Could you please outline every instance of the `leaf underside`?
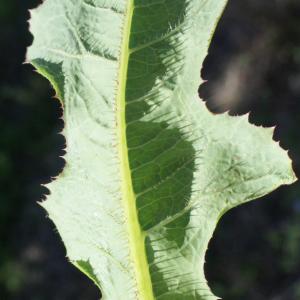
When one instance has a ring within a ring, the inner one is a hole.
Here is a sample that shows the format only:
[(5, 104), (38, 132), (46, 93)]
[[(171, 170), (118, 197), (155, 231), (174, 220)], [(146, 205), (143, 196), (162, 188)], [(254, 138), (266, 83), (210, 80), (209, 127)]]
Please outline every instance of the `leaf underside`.
[(30, 23), (34, 41), (28, 52), (28, 59), (53, 85), (64, 109), (66, 148), (66, 166), (57, 179), (48, 185), (51, 194), (43, 205), (56, 225), (66, 247), (69, 259), (100, 287), (103, 299), (176, 300), (210, 300), (217, 299), (211, 292), (206, 282), (203, 269), (207, 246), (220, 217), (231, 208), (264, 195), (281, 185), (292, 183), (295, 179), (288, 156), (272, 138), (273, 130), (249, 124), (247, 116), (212, 115), (198, 97), (199, 73), (218, 19), (226, 5), (226, 0), (47, 0), (33, 12)]

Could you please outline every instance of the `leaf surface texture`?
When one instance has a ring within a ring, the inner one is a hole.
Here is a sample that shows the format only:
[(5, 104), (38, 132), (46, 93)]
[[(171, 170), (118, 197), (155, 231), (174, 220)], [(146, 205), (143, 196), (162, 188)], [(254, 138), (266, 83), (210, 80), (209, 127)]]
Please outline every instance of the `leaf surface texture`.
[(48, 185), (50, 196), (43, 204), (57, 228), (66, 246), (69, 259), (98, 285), (102, 292), (103, 299), (114, 300), (124, 299), (129, 300), (216, 300), (206, 282), (203, 268), (207, 246), (220, 217), (231, 208), (264, 195), (283, 184), (292, 183), (295, 179), (288, 156), (272, 138), (273, 130), (250, 125), (247, 116), (212, 115), (198, 96), (197, 90), (202, 81), (199, 74), (213, 31), (226, 3), (226, 0), (47, 0), (32, 12), (31, 25), (34, 41), (28, 52), (28, 60), (52, 83), (63, 106), (65, 126), (63, 133), (66, 139), (66, 166), (57, 179)]

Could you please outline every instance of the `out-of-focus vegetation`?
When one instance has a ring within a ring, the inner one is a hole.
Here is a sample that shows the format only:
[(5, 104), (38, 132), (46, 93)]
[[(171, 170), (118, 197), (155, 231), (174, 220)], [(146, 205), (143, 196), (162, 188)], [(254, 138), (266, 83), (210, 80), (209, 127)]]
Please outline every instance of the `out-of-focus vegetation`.
[[(61, 170), (64, 161), (58, 157), (63, 155), (64, 139), (57, 134), (62, 129), (61, 111), (58, 101), (52, 99), (53, 93), (47, 81), (34, 73), (29, 65), (24, 65), (26, 46), (30, 44), (32, 38), (28, 32), (28, 9), (38, 5), (38, 0), (17, 1), (12, 0), (0, 2), (0, 42), (1, 46), (0, 101), (0, 299), (9, 300), (54, 300), (97, 299), (97, 291), (83, 275), (65, 261), (65, 250), (51, 222), (45, 219), (45, 212), (36, 204), (47, 191), (40, 185), (47, 182)], [(217, 113), (230, 109), (233, 114), (251, 111), (250, 120), (254, 123), (266, 126), (278, 125), (275, 132), (276, 139), (280, 139), (283, 147), (290, 150), (296, 172), (300, 174), (300, 3), (296, 0), (231, 0), (215, 36), (203, 74), (210, 81), (200, 88), (200, 93), (207, 101), (209, 108)], [(263, 200), (250, 203), (229, 213), (220, 223), (208, 253), (206, 268), (209, 280), (215, 293), (229, 300), (293, 300), (300, 299), (300, 183), (289, 187), (283, 187)]]

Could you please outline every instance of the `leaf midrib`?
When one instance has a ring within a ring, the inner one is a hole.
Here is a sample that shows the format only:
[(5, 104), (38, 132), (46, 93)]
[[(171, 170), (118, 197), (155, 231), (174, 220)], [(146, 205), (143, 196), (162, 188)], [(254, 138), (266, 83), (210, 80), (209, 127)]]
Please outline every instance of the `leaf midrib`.
[(134, 270), (137, 294), (137, 299), (142, 300), (154, 300), (154, 297), (148, 263), (145, 250), (145, 234), (141, 229), (138, 218), (136, 203), (136, 196), (133, 189), (132, 179), (129, 161), (126, 131), (126, 91), (127, 73), (130, 54), (129, 45), (134, 5), (133, 0), (127, 0), (128, 2), (126, 10), (123, 31), (123, 38), (120, 55), (120, 60), (118, 81), (117, 102), (117, 121), (118, 139), (121, 175), (121, 192), (124, 209), (126, 223), (128, 231), (129, 247), (130, 256)]

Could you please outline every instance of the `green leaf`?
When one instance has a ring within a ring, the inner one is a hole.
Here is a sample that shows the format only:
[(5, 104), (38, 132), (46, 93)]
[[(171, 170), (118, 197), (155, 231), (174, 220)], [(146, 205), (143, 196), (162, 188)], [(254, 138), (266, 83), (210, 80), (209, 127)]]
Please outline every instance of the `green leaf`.
[(104, 299), (175, 300), (216, 300), (206, 282), (203, 268), (207, 246), (220, 217), (231, 208), (264, 195), (281, 185), (292, 183), (295, 179), (288, 156), (272, 139), (273, 130), (249, 125), (247, 116), (212, 115), (198, 96), (200, 69), (207, 52), (211, 37), (226, 0), (46, 0), (42, 5), (32, 12), (31, 29), (35, 39), (28, 53), (28, 59), (53, 85), (64, 109), (66, 148), (66, 166), (57, 179), (48, 185), (51, 194), (43, 204), (57, 228), (66, 246), (68, 258), (100, 287)]

